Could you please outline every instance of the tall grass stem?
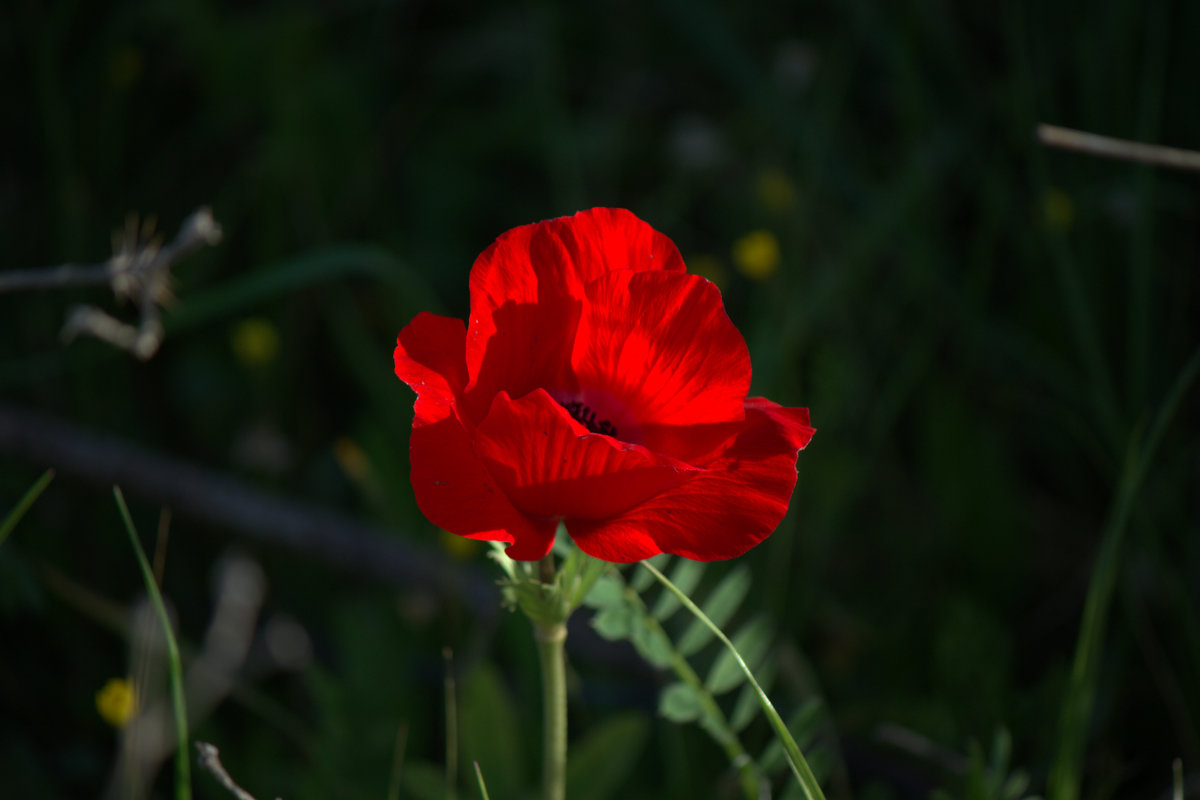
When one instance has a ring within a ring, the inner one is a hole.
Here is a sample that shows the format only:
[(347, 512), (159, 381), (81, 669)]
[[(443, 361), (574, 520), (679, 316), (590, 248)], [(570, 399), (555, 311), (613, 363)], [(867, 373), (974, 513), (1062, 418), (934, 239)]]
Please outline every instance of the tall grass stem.
[(55, 474), (54, 469), (47, 469), (22, 497), (0, 524), (0, 545), (3, 543), (28, 510), (52, 480)]
[(1051, 800), (1078, 800), (1082, 783), (1083, 756), (1099, 678), (1099, 663), (1102, 653), (1108, 617), (1118, 573), (1123, 542), (1135, 500), (1161, 440), (1175, 413), (1200, 371), (1200, 348), (1198, 348), (1181, 371), (1145, 435), (1135, 433), (1128, 446), (1116, 493), (1089, 584), (1075, 656), (1062, 707), (1058, 750), (1048, 778), (1047, 797)]
[(120, 488), (114, 486), (113, 493), (138, 562), (147, 591), (163, 629), (167, 652), (170, 689), (174, 714), (177, 741), (176, 760), (176, 800), (191, 800), (190, 766), (186, 704), (183, 685), (183, 670), (178, 646), (164, 601), (154, 578), (152, 570), (141, 544)]
[(647, 561), (641, 561), (641, 566), (648, 570), (668, 591), (672, 592), (693, 615), (704, 623), (732, 654), (736, 662), (754, 689), (764, 713), (783, 746), (789, 764), (808, 800), (826, 800), (823, 792), (802, 752), (768, 697), (737, 649), (720, 628), (683, 592), (663, 574)]

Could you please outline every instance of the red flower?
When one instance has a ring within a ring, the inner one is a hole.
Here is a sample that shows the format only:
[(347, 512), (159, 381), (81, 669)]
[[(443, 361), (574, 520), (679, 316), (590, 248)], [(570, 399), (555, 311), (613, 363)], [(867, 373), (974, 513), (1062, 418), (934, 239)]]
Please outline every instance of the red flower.
[(549, 552), (560, 519), (582, 551), (610, 562), (632, 562), (665, 552), (704, 561), (738, 556), (770, 535), (784, 515), (796, 480), (796, 456), (812, 437), (807, 408), (784, 408), (763, 398), (747, 398), (752, 370), (744, 340), (725, 313), (718, 288), (704, 278), (688, 274), (674, 243), (626, 210), (601, 208), (514, 229), (503, 235), (476, 260), (470, 276), (470, 322), (422, 313), (400, 332), (394, 358), (396, 374), (417, 392), (411, 444), (412, 482), (419, 507), (433, 523), (464, 537), (510, 543), (506, 554), (517, 560), (538, 560)]

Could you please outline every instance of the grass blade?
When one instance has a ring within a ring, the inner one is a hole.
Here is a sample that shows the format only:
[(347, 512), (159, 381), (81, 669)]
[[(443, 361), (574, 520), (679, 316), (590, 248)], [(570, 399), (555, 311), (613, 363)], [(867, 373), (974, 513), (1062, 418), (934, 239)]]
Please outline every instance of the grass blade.
[(394, 745), (391, 772), (386, 800), (400, 800), (400, 795), (402, 783), (402, 776), (408, 733), (408, 722), (401, 722), (397, 730), (396, 740)]
[(114, 486), (113, 493), (138, 562), (147, 591), (163, 629), (167, 650), (170, 686), (177, 738), (176, 765), (176, 800), (191, 800), (190, 766), (185, 698), (184, 694), (182, 665), (178, 647), (166, 608), (149, 563), (141, 544), (120, 488)]
[(1116, 495), (1101, 542), (1088, 589), (1077, 646), (1061, 714), (1059, 746), (1048, 780), (1047, 795), (1051, 800), (1077, 800), (1081, 789), (1083, 755), (1099, 678), (1099, 669), (1108, 617), (1119, 569), (1123, 541), (1135, 500), (1164, 433), (1185, 395), (1200, 372), (1200, 349), (1196, 350), (1169, 391), (1145, 438), (1135, 435), (1130, 443), (1118, 483)]
[(478, 761), (474, 761), (474, 767), (482, 799), (483, 800), (490, 800)]
[(443, 649), (444, 669), (445, 737), (445, 798), (452, 800), (457, 796), (458, 746), (458, 728), (457, 695), (452, 650), (447, 646)]
[(705, 624), (733, 655), (735, 660), (753, 687), (768, 720), (782, 744), (789, 764), (808, 800), (826, 800), (824, 795), (808, 763), (775, 708), (730, 640), (694, 602), (657, 569), (645, 560), (640, 564), (651, 573), (668, 591), (672, 592), (691, 613)]
[(21, 499), (0, 524), (0, 545), (4, 542), (8, 536), (53, 478), (55, 473), (52, 468), (46, 470), (24, 495)]

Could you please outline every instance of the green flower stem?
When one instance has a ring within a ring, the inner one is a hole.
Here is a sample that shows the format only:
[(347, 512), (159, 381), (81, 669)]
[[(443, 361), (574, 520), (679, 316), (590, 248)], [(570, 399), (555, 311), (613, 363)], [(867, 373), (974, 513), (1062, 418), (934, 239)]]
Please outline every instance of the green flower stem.
[(785, 754), (807, 800), (826, 800), (823, 792), (803, 754), (778, 713), (740, 654), (725, 634), (691, 599), (663, 574), (647, 561), (641, 561), (641, 566), (645, 568), (695, 616), (703, 622), (728, 649), (754, 689), (765, 714), (783, 745)]
[(542, 672), (544, 721), (543, 740), (543, 800), (565, 800), (567, 743), (567, 717), (564, 645), (566, 637), (566, 625), (562, 622), (555, 624), (534, 624)]

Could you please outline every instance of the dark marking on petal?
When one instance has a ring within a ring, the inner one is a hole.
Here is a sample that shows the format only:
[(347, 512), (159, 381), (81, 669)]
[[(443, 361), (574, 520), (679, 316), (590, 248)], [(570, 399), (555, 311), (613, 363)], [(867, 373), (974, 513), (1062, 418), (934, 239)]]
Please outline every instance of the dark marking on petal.
[(594, 410), (586, 404), (579, 401), (572, 401), (560, 404), (569, 412), (571, 416), (593, 432), (610, 436), (616, 438), (618, 434), (617, 428), (608, 420), (598, 419)]

